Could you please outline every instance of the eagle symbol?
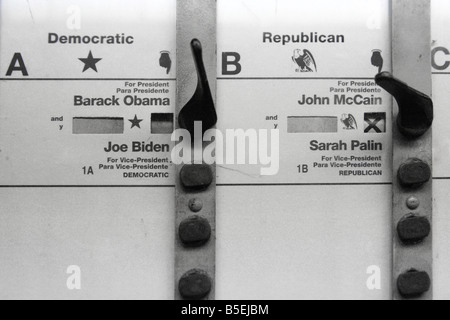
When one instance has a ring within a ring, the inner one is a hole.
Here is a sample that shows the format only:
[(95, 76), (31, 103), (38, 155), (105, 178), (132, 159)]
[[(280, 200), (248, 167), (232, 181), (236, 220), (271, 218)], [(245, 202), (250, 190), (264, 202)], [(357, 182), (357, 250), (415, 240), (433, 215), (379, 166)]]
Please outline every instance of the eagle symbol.
[(343, 129), (349, 130), (353, 130), (358, 129), (357, 123), (356, 120), (352, 114), (343, 114), (342, 117), (341, 121), (345, 126), (345, 128)]
[(292, 58), (295, 63), (300, 67), (300, 71), (303, 72), (312, 72), (317, 71), (317, 68), (316, 63), (313, 56), (310, 51), (306, 50), (304, 50), (296, 49)]

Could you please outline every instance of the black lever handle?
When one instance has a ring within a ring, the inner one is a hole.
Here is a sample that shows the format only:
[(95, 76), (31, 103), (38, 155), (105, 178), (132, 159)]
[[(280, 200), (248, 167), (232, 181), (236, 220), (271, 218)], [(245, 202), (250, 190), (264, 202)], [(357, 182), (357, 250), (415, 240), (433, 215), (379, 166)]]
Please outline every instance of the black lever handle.
[(401, 133), (407, 137), (412, 138), (416, 138), (422, 136), (431, 127), (433, 120), (433, 103), (430, 97), (410, 87), (405, 83), (395, 78), (388, 72), (384, 72), (377, 75), (375, 78), (376, 83), (392, 95), (397, 101), (399, 108), (399, 112), (397, 120), (398, 127)]
[(194, 128), (195, 122), (202, 122), (202, 133), (213, 127), (217, 122), (217, 116), (212, 96), (207, 77), (202, 55), (202, 46), (199, 40), (193, 39), (191, 42), (191, 46), (197, 72), (198, 76), (198, 82), (196, 90), (193, 96), (189, 101), (182, 109), (179, 114), (178, 119), (180, 127), (189, 131), (193, 138), (194, 133)]

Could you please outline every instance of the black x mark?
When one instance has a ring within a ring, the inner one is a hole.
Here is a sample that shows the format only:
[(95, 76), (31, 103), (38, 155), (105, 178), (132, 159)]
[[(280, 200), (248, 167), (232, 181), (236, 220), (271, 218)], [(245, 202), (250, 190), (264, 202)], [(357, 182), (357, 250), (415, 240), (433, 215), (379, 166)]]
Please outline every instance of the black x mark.
[(364, 120), (370, 125), (365, 129), (365, 133), (367, 133), (371, 131), (372, 129), (375, 130), (376, 133), (382, 133), (381, 129), (377, 126), (378, 123), (384, 119), (381, 117), (377, 117), (379, 118), (376, 118), (372, 121), (368, 119)]

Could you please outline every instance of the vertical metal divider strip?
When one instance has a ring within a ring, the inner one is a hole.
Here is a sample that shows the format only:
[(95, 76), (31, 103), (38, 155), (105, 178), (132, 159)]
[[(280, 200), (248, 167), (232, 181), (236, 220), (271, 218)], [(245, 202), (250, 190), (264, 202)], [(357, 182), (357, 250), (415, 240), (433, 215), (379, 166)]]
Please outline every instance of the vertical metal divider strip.
[[(399, 131), (395, 123), (398, 113), (397, 104), (394, 99), (393, 120), (394, 118), (393, 133), (393, 228), (393, 300), (403, 299), (397, 288), (397, 280), (400, 275), (412, 269), (427, 272), (432, 280), (432, 233), (422, 243), (414, 245), (404, 245), (399, 239), (396, 228), (400, 220), (409, 213), (413, 212), (425, 217), (432, 223), (432, 180), (417, 190), (406, 190), (398, 183), (397, 172), (401, 164), (412, 158), (418, 158), (426, 162), (432, 167), (432, 129), (417, 139), (411, 140), (406, 139)], [(391, 0), (392, 38), (392, 55), (393, 75), (397, 78), (402, 79), (410, 86), (430, 96), (432, 92), (431, 71), (431, 31), (430, 0)], [(420, 207), (415, 211), (410, 210), (406, 205), (407, 197), (415, 195), (420, 201)], [(430, 290), (417, 299), (429, 300), (433, 298), (433, 285)]]
[[(206, 273), (211, 281), (211, 290), (205, 300), (215, 300), (215, 253), (216, 223), (215, 215), (216, 211), (216, 170), (215, 165), (210, 165), (213, 175), (213, 182), (206, 190), (191, 192), (184, 189), (180, 180), (180, 173), (183, 165), (176, 165), (176, 188), (175, 192), (176, 210), (175, 226), (176, 230), (175, 245), (175, 300), (183, 300), (179, 290), (179, 281), (189, 270), (199, 270)], [(201, 42), (203, 50), (203, 59), (214, 103), (216, 99), (217, 58), (216, 49), (216, 0), (177, 0), (177, 33), (176, 37), (177, 45), (176, 63), (177, 75), (176, 122), (176, 129), (179, 129), (178, 114), (194, 94), (197, 84), (197, 74), (191, 49), (191, 41), (196, 38)], [(202, 246), (195, 248), (184, 247), (179, 238), (178, 229), (181, 222), (195, 215), (201, 216), (209, 221), (211, 228), (211, 236), (208, 242)], [(202, 210), (197, 213), (191, 212), (188, 202), (193, 199), (199, 199), (203, 204)]]

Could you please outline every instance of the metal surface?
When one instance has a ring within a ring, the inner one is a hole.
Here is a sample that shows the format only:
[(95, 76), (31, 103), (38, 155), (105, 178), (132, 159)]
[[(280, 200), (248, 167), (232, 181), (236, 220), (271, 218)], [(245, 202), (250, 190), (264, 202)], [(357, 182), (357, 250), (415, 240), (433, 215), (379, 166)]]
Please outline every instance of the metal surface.
[[(431, 62), (430, 49), (431, 39), (430, 0), (392, 0), (392, 43), (393, 75), (397, 78), (407, 82), (409, 86), (431, 97)], [(413, 245), (406, 245), (402, 243), (397, 232), (393, 232), (393, 299), (404, 299), (399, 290), (398, 281), (399, 277), (405, 278), (407, 272), (414, 270), (427, 273), (432, 280), (432, 238), (431, 234), (419, 244)], [(398, 179), (393, 180), (393, 224), (394, 230), (407, 213), (416, 213), (432, 222), (432, 183), (428, 182), (416, 189), (402, 187)], [(432, 167), (432, 129), (428, 130), (424, 135), (416, 139), (407, 139), (399, 131), (398, 127), (394, 124), (393, 137), (393, 163), (394, 177), (402, 164), (413, 158), (417, 158), (427, 163)], [(412, 196), (416, 197), (421, 204), (416, 210), (408, 208), (406, 200)], [(433, 299), (433, 289), (431, 284), (431, 289), (416, 299)], [(394, 103), (394, 120), (398, 117), (398, 105)]]
[[(175, 299), (204, 299), (211, 300), (215, 298), (215, 238), (216, 232), (215, 213), (216, 203), (215, 199), (216, 181), (215, 166), (211, 166), (206, 177), (194, 178), (198, 174), (202, 174), (204, 168), (193, 175), (185, 175), (187, 167), (183, 170), (184, 165), (177, 165), (176, 192), (176, 230), (187, 219), (191, 218), (194, 214), (208, 221), (211, 229), (208, 242), (194, 248), (184, 245), (179, 236), (176, 237), (175, 246)], [(192, 39), (198, 39), (202, 48), (202, 56), (213, 102), (215, 103), (216, 91), (216, 0), (178, 0), (177, 5), (177, 101), (176, 106), (177, 128), (179, 128), (178, 114), (193, 96), (198, 83), (197, 74), (191, 45)], [(186, 188), (186, 184), (193, 185), (193, 188)], [(195, 189), (195, 184), (200, 187)], [(193, 205), (194, 201), (198, 205)]]

